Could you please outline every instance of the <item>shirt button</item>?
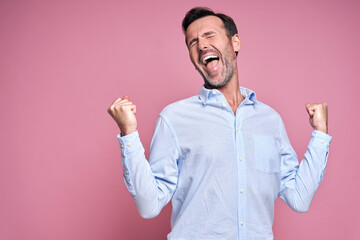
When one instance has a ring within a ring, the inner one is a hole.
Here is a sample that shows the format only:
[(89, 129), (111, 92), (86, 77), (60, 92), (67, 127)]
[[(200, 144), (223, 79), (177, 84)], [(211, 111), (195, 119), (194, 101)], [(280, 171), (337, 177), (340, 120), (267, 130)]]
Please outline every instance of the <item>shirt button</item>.
[(131, 145), (131, 143), (128, 143), (127, 146), (130, 147)]
[(214, 91), (213, 89), (212, 94), (215, 95), (216, 93), (215, 89)]
[(241, 162), (243, 160), (241, 156), (239, 159)]
[(124, 146), (125, 145), (121, 144), (121, 148), (124, 148)]
[(241, 221), (240, 224), (242, 227), (244, 225), (244, 221)]
[(239, 132), (239, 130), (240, 129), (236, 128), (236, 132)]
[(326, 142), (323, 140), (319, 141), (324, 144)]
[(244, 189), (242, 189), (241, 188), (240, 193), (243, 193), (244, 191)]
[(224, 107), (226, 107), (226, 104), (224, 103), (221, 105)]
[(129, 173), (128, 170), (125, 170), (125, 174), (128, 174)]

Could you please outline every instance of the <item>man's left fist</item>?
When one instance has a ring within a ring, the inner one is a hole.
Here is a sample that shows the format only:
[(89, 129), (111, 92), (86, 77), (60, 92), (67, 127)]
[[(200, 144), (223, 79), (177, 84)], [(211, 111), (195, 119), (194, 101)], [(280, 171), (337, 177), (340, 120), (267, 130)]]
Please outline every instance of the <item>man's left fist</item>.
[(309, 120), (312, 127), (316, 130), (321, 131), (325, 133), (328, 133), (328, 107), (326, 103), (321, 103), (323, 104), (306, 104), (306, 108), (309, 115)]

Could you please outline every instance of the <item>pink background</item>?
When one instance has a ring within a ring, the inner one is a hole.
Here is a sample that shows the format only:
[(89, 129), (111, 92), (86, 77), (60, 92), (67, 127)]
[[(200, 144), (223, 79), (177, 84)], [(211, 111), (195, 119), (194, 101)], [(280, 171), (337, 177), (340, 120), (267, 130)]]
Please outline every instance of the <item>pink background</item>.
[(34, 1), (1, 0), (0, 5), (0, 146), (0, 239), (4, 240), (165, 239), (170, 229), (171, 206), (167, 206), (157, 218), (150, 220), (141, 219), (123, 182), (119, 147), (116, 137), (119, 129), (105, 111), (115, 98), (128, 94), (137, 105), (139, 129), (147, 154), (156, 118), (163, 107), (172, 102), (198, 93), (203, 81), (190, 62), (180, 25), (186, 11), (195, 6), (205, 5), (234, 17), (243, 45), (238, 57), (241, 85), (256, 90), (258, 99), (274, 107), (282, 116), (294, 148), (301, 158), (305, 152), (311, 131), (304, 105), (308, 102), (327, 102), (329, 106), (329, 127), (333, 140), (324, 181), (316, 194), (309, 212), (305, 214), (296, 213), (280, 201), (276, 202), (274, 233), (276, 239), (360, 239), (359, 175), (360, 155), (358, 149), (359, 121), (360, 35), (360, 5), (358, 1), (218, 1), (109, 1)]

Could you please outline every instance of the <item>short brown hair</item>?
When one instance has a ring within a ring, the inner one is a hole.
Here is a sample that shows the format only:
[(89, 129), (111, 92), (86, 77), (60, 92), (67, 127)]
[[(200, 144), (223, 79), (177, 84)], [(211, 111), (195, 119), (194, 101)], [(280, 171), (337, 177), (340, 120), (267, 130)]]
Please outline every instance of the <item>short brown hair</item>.
[(184, 33), (185, 33), (189, 25), (196, 20), (207, 16), (215, 16), (221, 19), (224, 25), (228, 38), (231, 39), (231, 37), (238, 33), (237, 27), (232, 18), (224, 14), (220, 13), (214, 13), (210, 8), (200, 7), (195, 7), (197, 8), (193, 8), (187, 12), (185, 17), (182, 22), (182, 26)]

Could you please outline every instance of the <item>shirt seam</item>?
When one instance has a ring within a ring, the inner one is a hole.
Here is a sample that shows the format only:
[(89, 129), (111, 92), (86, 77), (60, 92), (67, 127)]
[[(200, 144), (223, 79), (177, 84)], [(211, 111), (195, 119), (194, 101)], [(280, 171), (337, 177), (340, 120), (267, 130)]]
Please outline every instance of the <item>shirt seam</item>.
[(172, 126), (165, 117), (160, 114), (159, 117), (163, 119), (163, 120), (169, 128), (175, 143), (177, 149), (179, 153), (179, 155), (183, 155), (182, 154), (178, 138), (175, 131)]

